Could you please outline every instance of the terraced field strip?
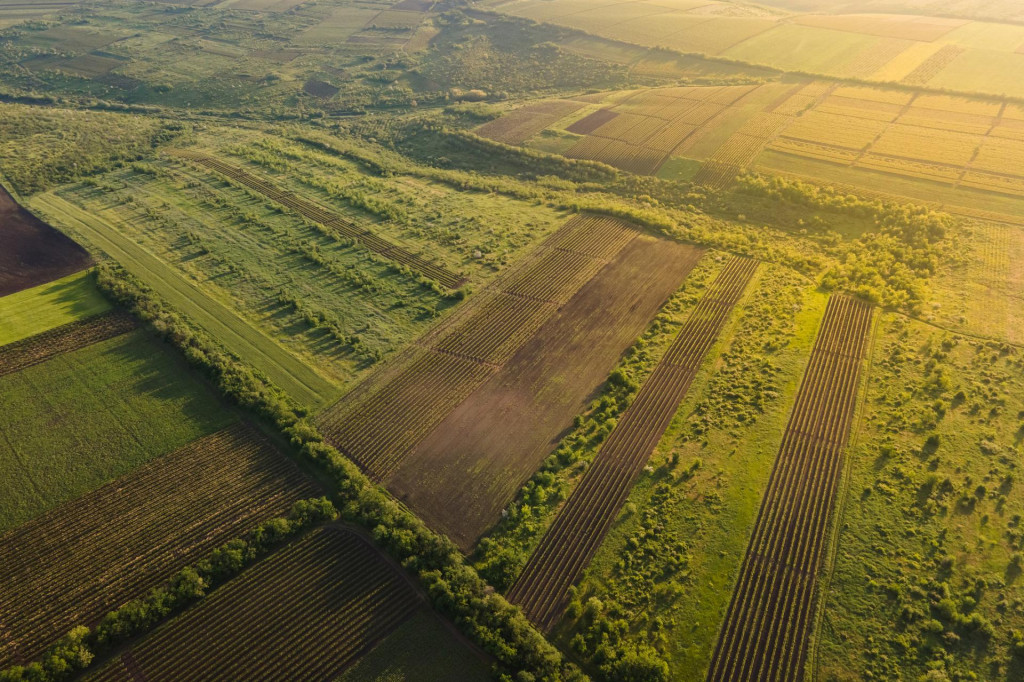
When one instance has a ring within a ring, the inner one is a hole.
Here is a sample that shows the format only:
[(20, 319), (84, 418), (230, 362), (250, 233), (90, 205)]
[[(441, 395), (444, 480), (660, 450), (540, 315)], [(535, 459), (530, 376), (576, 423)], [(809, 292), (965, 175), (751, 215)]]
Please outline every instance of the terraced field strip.
[(523, 346), (544, 323), (634, 237), (639, 233), (627, 223), (609, 218), (585, 215), (572, 218), (540, 247), (540, 254), (484, 291), (475, 307), (443, 332), (423, 338), (415, 355), (397, 374), (353, 404), (343, 401), (324, 412), (319, 422), (326, 438), (377, 480), (386, 478), (421, 439)]
[(279, 452), (253, 426), (237, 425), (198, 440), (50, 512), (0, 537), (0, 563), (4, 568), (4, 578), (0, 586), (0, 611), (6, 636), (0, 640), (0, 667), (35, 658), (49, 645), (75, 625), (93, 623), (113, 608), (140, 596), (184, 566), (260, 522), (287, 511), (295, 501), (322, 493), (288, 458)]
[(817, 575), (825, 548), (826, 532), (842, 467), (842, 458), (854, 413), (859, 374), (869, 335), (873, 310), (868, 304), (839, 294), (831, 298), (788, 424), (709, 669), (707, 680), (802, 680), (812, 618)]
[(288, 351), (224, 305), (214, 299), (199, 287), (189, 282), (172, 267), (129, 238), (101, 216), (87, 212), (56, 195), (35, 195), (30, 203), (58, 222), (85, 236), (92, 244), (101, 249), (168, 301), (173, 307), (191, 318), (231, 351), (270, 377), (273, 382), (302, 404), (318, 408), (338, 395), (338, 391), (333, 385)]
[(555, 625), (564, 611), (568, 590), (592, 559), (626, 499), (635, 481), (672, 420), (702, 363), (757, 268), (757, 261), (735, 256), (715, 280), (687, 319), (673, 343), (605, 442), (592, 465), (570, 497), (508, 593), (508, 599), (522, 608), (531, 621), (546, 632)]
[(378, 236), (371, 231), (327, 210), (320, 206), (289, 191), (281, 190), (270, 182), (243, 169), (207, 155), (186, 150), (172, 150), (171, 155), (190, 160), (217, 172), (255, 191), (313, 221), (335, 230), (342, 235), (358, 241), (366, 248), (392, 261), (416, 271), (450, 289), (456, 289), (466, 282), (466, 278), (460, 274), (454, 273)]
[(410, 584), (366, 540), (346, 529), (324, 526), (267, 558), (146, 638), (86, 680), (94, 682), (156, 680), (331, 680), (425, 605), (423, 600)]
[(124, 311), (113, 311), (63, 325), (22, 340), (0, 347), (0, 377), (43, 362), (58, 355), (75, 350), (118, 336), (134, 329), (137, 323), (134, 317)]

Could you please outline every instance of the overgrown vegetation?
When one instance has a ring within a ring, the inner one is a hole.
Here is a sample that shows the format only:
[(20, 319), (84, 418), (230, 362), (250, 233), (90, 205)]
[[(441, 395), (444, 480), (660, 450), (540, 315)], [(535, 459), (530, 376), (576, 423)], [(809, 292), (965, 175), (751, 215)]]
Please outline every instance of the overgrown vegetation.
[(839, 525), (838, 551), (827, 599), (818, 657), (824, 680), (916, 678), (960, 680), (1018, 678), (1024, 670), (1016, 634), (1024, 624), (1024, 593), (1021, 586), (1024, 496), (1018, 483), (1024, 432), (1024, 360), (1019, 349), (997, 342), (968, 339), (890, 314), (882, 322), (868, 384), (866, 412), (851, 455), (850, 481)]

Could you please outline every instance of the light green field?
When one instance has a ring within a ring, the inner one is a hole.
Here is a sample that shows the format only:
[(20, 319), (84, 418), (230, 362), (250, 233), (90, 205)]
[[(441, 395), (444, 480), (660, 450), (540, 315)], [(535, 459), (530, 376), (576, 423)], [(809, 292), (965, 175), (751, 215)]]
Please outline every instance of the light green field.
[[(652, 642), (670, 664), (671, 680), (703, 680), (714, 648), (781, 439), (828, 298), (785, 270), (762, 265), (762, 271), (711, 352), (649, 464), (654, 470), (643, 475), (577, 589), (581, 604), (593, 595), (628, 622), (631, 640)], [(566, 646), (583, 625), (569, 617), (557, 628), (556, 640)], [(771, 340), (776, 351), (766, 353), (761, 346)], [(629, 554), (636, 559), (626, 566), (621, 559)]]
[(0, 346), (32, 336), (56, 327), (104, 312), (110, 308), (110, 304), (93, 285), (90, 272), (81, 272), (64, 278), (5, 296), (0, 298)]
[(0, 532), (7, 531), (43, 512), (122, 475), (141, 464), (231, 423), (235, 418), (174, 350), (140, 330), (53, 358), (43, 363), (0, 378), (0, 470)]
[(321, 406), (337, 395), (337, 390), (330, 383), (232, 311), (186, 280), (165, 263), (129, 239), (102, 216), (90, 214), (53, 194), (36, 195), (29, 203), (33, 210), (38, 210), (60, 226), (68, 229), (114, 258), (130, 272), (209, 332), (229, 349), (266, 374), (280, 387), (301, 403), (314, 407)]
[(492, 679), (488, 664), (482, 661), (448, 631), (440, 620), (426, 613), (420, 612), (407, 621), (376, 646), (340, 677), (336, 682), (434, 682), (440, 680), (456, 680), (468, 682), (481, 682)]

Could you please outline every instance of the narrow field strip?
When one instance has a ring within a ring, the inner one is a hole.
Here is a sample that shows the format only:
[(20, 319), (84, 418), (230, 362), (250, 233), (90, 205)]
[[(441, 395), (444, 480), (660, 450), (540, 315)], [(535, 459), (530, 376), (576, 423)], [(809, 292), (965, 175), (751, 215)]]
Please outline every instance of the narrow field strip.
[(241, 317), (188, 281), (169, 265), (140, 246), (99, 216), (91, 214), (53, 194), (35, 196), (31, 203), (40, 208), (59, 223), (67, 225), (104, 251), (169, 302), (174, 308), (190, 317), (241, 358), (269, 376), (276, 384), (305, 406), (320, 407), (339, 393), (335, 387), (296, 357)]
[(113, 311), (79, 321), (70, 323), (13, 343), (0, 347), (0, 377), (43, 362), (60, 354), (83, 348), (89, 345), (116, 337), (134, 329), (137, 325), (135, 318), (126, 312)]
[(334, 680), (341, 672), (425, 605), (423, 600), (403, 577), (364, 539), (350, 531), (336, 527), (321, 528), (277, 552), (209, 596), (202, 603), (166, 624), (86, 679), (95, 682), (153, 680)]
[(870, 305), (849, 297), (836, 295), (831, 298), (788, 424), (709, 669), (707, 680), (802, 680), (813, 612), (817, 575), (825, 549), (826, 531), (842, 466), (842, 458), (854, 413), (860, 371), (874, 312)]
[(32, 660), (74, 625), (92, 623), (109, 611), (142, 594), (184, 566), (261, 521), (285, 513), (296, 500), (316, 496), (321, 491), (288, 459), (252, 426), (237, 425), (198, 440), (15, 529), (0, 538), (0, 563), (5, 569), (0, 589), (0, 610), (5, 637), (0, 642), (0, 667)]
[(569, 498), (507, 595), (510, 601), (519, 605), (537, 626), (546, 631), (555, 625), (564, 611), (568, 590), (592, 559), (640, 473), (677, 411), (705, 357), (746, 288), (757, 267), (757, 261), (735, 256), (725, 267), (687, 319), (673, 343), (605, 442), (592, 465)]
[(326, 438), (378, 481), (390, 476), (414, 446), (526, 343), (549, 318), (628, 243), (640, 233), (624, 221), (594, 216), (576, 216), (568, 221), (540, 247), (542, 254), (494, 284), (493, 290), (481, 292), (481, 303), (455, 326), (432, 340), (396, 375), (354, 404), (337, 403), (321, 415), (320, 426)]
[(185, 150), (174, 150), (172, 155), (195, 162), (228, 177), (311, 220), (322, 224), (337, 231), (344, 236), (357, 240), (368, 249), (397, 263), (410, 268), (450, 289), (456, 289), (466, 282), (466, 278), (433, 263), (373, 233), (369, 230), (326, 210), (318, 205), (289, 191), (279, 189), (271, 183), (238, 167), (203, 154)]

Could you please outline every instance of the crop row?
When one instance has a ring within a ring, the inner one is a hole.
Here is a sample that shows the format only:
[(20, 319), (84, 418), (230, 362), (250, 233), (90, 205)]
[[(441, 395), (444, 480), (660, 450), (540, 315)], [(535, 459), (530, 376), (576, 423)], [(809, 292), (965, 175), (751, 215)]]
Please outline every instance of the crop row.
[(860, 155), (860, 151), (824, 144), (816, 143), (784, 137), (780, 137), (768, 145), (768, 149), (798, 156), (844, 164), (852, 164)]
[(958, 45), (946, 44), (919, 65), (901, 80), (903, 84), (924, 86), (961, 55), (966, 49)]
[(96, 682), (142, 679), (271, 680), (332, 680), (379, 641), (391, 633), (423, 604), (420, 598), (408, 583), (364, 540), (348, 530), (328, 526), (314, 532), (268, 558), (126, 652), (90, 679)]
[(676, 412), (704, 359), (756, 270), (757, 261), (736, 257), (731, 260), (688, 317), (677, 337), (605, 442), (592, 465), (570, 497), (508, 593), (509, 600), (521, 606), (528, 617), (542, 629), (551, 630), (564, 610), (568, 590), (592, 559), (640, 473)]
[(0, 376), (16, 372), (33, 365), (38, 364), (58, 355), (85, 347), (118, 336), (134, 329), (136, 325), (134, 317), (124, 312), (111, 312), (61, 326), (0, 348)]
[(871, 306), (851, 298), (836, 295), (830, 300), (772, 472), (708, 674), (708, 680), (802, 680), (818, 572), (826, 540), (826, 531), (836, 494), (844, 450), (853, 419), (859, 375), (872, 317)]
[(541, 246), (541, 255), (509, 273), (489, 291), (480, 293), (474, 308), (450, 328), (429, 341), (394, 376), (353, 404), (338, 403), (323, 414), (319, 422), (326, 438), (379, 481), (393, 473), (404, 457), (452, 411), (532, 337), (545, 321), (604, 265), (605, 260), (592, 254), (611, 257), (638, 233), (622, 221), (594, 216), (577, 216), (570, 220)]
[(740, 174), (741, 168), (733, 164), (723, 163), (710, 159), (703, 163), (693, 179), (694, 183), (713, 188), (724, 188), (729, 186), (736, 178)]
[(479, 127), (475, 131), (478, 135), (508, 144), (519, 144), (553, 124), (584, 106), (583, 102), (559, 99), (546, 101), (521, 107)]
[(0, 537), (0, 565), (4, 565), (4, 579), (0, 591), (0, 607), (7, 636), (0, 644), (0, 666), (35, 657), (48, 645), (74, 625), (95, 621), (109, 610), (140, 595), (194, 559), (266, 518), (285, 512), (295, 501), (316, 495), (317, 490), (297, 468), (252, 427), (236, 426), (196, 441)]
[(313, 221), (335, 230), (341, 235), (358, 241), (368, 249), (397, 263), (412, 269), (448, 288), (456, 289), (466, 281), (464, 277), (432, 263), (341, 217), (289, 191), (281, 190), (270, 183), (240, 168), (203, 154), (185, 150), (175, 150), (175, 155), (193, 161), (213, 170), (255, 191)]
[(1000, 175), (969, 170), (960, 181), (960, 185), (1018, 196), (1024, 196), (1024, 177)]
[(888, 172), (905, 176), (913, 177), (942, 182), (955, 182), (961, 175), (962, 169), (957, 166), (875, 154), (868, 153), (856, 160), (855, 166)]

